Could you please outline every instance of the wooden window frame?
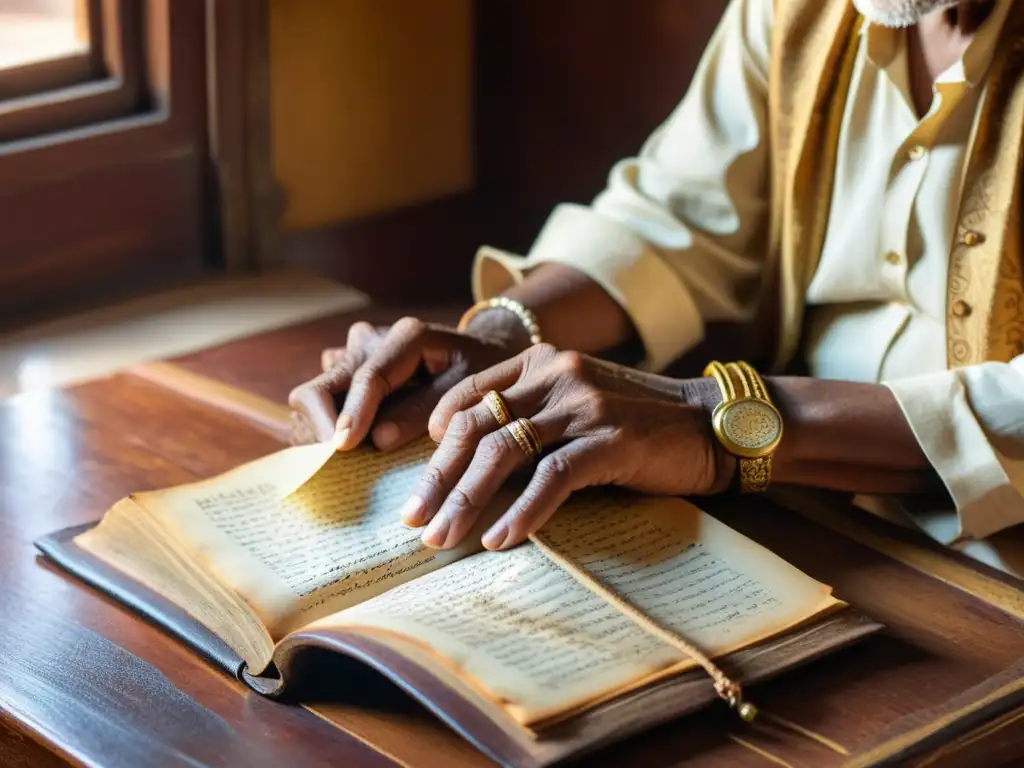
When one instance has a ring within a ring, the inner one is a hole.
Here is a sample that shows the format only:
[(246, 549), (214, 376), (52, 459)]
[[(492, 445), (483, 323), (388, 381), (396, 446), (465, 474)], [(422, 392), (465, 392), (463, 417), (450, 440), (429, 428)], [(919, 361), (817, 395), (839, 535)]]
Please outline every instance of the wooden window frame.
[(22, 97), (73, 85), (100, 77), (104, 70), (104, 52), (101, 45), (103, 36), (103, 0), (77, 0), (85, 5), (86, 25), (89, 37), (89, 47), (87, 51), (0, 69), (0, 100)]
[[(123, 77), (91, 81), (138, 79), (141, 96), (127, 112), (115, 108), (111, 117), (69, 127), (39, 120), (55, 130), (0, 143), (0, 210), (5, 220), (0, 246), (0, 325), (47, 317), (54, 311), (97, 305), (123, 295), (192, 279), (207, 271), (244, 270), (273, 262), (280, 196), (270, 168), (268, 0), (98, 0), (109, 12), (137, 8), (138, 66), (121, 56)], [(66, 96), (88, 82), (53, 92)], [(125, 49), (105, 44), (105, 52)]]
[[(197, 112), (205, 109), (205, 104), (178, 102), (173, 110), (167, 110), (172, 83), (204, 76), (195, 69), (204, 65), (205, 49), (203, 39), (174, 40), (169, 47), (166, 42), (174, 32), (170, 6), (173, 0), (102, 0), (123, 7), (135, 6), (141, 13), (146, 51), (137, 74), (144, 74), (143, 83), (150, 106), (135, 113), (98, 120), (64, 130), (59, 129), (25, 138), (0, 143), (0, 191), (21, 179), (30, 178), (45, 180), (51, 176), (81, 173), (110, 162), (114, 156), (120, 164), (132, 162), (151, 146), (172, 145), (183, 124), (192, 124), (197, 118)], [(172, 57), (172, 46), (177, 47)]]
[(90, 49), (84, 53), (0, 71), (0, 142), (8, 142), (88, 125), (130, 114), (143, 107), (145, 98), (143, 4), (135, 0), (88, 0), (87, 8)]

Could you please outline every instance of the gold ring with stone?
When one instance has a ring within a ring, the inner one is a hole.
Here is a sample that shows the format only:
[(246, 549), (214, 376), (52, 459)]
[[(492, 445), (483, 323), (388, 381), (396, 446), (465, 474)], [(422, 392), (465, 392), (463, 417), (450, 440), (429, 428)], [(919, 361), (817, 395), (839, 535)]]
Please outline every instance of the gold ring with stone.
[(529, 458), (534, 458), (542, 452), (543, 446), (538, 433), (536, 429), (530, 420), (525, 418), (521, 418), (506, 425), (505, 429), (509, 432), (525, 455)]
[(498, 392), (492, 390), (485, 395), (484, 401), (494, 417), (499, 427), (505, 427), (512, 421), (510, 413), (504, 400)]

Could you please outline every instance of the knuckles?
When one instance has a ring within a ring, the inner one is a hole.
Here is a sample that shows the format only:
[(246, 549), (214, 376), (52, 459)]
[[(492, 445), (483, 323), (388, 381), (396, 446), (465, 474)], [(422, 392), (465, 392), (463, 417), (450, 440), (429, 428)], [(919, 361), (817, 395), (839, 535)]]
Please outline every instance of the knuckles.
[(419, 481), (419, 495), (424, 498), (428, 498), (443, 495), (446, 484), (444, 476), (441, 472), (434, 464), (430, 463), (424, 468)]
[(506, 463), (513, 454), (513, 448), (517, 451), (521, 450), (504, 428), (488, 434), (479, 442), (476, 455), (487, 467), (498, 466)]
[(581, 378), (587, 373), (587, 359), (585, 355), (575, 351), (564, 351), (557, 354), (555, 358), (555, 365), (556, 369), (560, 374), (570, 376), (574, 378)]
[(598, 390), (591, 390), (586, 392), (585, 397), (585, 404), (583, 409), (592, 423), (604, 425), (610, 423), (613, 419), (612, 405), (606, 393)]
[(546, 484), (555, 483), (570, 483), (571, 479), (572, 467), (569, 458), (563, 454), (555, 453), (545, 457), (539, 462), (535, 471), (537, 476)]
[(308, 399), (311, 386), (308, 382), (292, 389), (288, 397), (288, 403), (291, 408), (298, 410), (302, 408), (306, 403)]
[(347, 339), (347, 345), (351, 347), (358, 347), (370, 339), (376, 337), (378, 334), (377, 330), (370, 324), (364, 321), (360, 321), (353, 324), (349, 329)]
[(471, 441), (476, 431), (476, 423), (470, 414), (465, 411), (457, 411), (450, 417), (445, 433), (445, 438), (457, 444), (461, 444)]
[(409, 316), (399, 319), (392, 327), (391, 332), (396, 335), (400, 335), (405, 338), (418, 336), (423, 333), (426, 328), (426, 324), (421, 320), (414, 317)]
[(363, 364), (356, 372), (353, 377), (353, 388), (371, 389), (375, 387), (381, 388), (385, 394), (389, 394), (391, 389), (390, 385), (381, 371), (376, 365), (368, 364)]

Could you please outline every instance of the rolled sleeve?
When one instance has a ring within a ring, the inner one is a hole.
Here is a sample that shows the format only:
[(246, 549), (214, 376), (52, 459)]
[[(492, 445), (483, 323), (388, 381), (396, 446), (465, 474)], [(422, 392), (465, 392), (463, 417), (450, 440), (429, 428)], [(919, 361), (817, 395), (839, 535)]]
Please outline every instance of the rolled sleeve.
[(916, 522), (935, 538), (945, 544), (984, 539), (993, 534), (1024, 522), (1024, 356), (1006, 364), (990, 363), (888, 382), (924, 454), (945, 485), (956, 509), (912, 515)]
[(564, 204), (555, 209), (529, 253), (523, 259), (491, 248), (480, 249), (474, 269), (473, 286), (477, 300), (500, 294), (541, 263), (560, 263), (580, 271), (602, 286), (630, 317), (645, 348), (644, 369), (660, 370), (701, 342), (706, 322), (748, 320), (758, 297), (757, 287), (766, 246), (769, 177), (766, 132), (767, 79), (773, 0), (732, 0), (704, 55), (689, 92), (666, 123), (654, 133), (637, 156), (614, 166), (605, 189), (590, 206)]
[(529, 269), (541, 263), (559, 263), (581, 271), (602, 287), (629, 315), (644, 346), (646, 354), (642, 367), (647, 370), (660, 370), (703, 339), (703, 321), (699, 310), (682, 280), (646, 240), (627, 227), (582, 206), (564, 205), (555, 209), (526, 259), (518, 258), (491, 248), (480, 249), (474, 273), (474, 292), (478, 300), (496, 295), (520, 280)]

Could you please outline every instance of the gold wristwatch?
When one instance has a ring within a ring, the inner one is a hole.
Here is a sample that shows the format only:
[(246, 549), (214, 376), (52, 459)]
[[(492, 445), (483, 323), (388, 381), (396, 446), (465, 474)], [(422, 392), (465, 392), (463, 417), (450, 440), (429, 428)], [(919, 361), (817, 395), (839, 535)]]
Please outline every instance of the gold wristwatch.
[(715, 378), (722, 392), (723, 400), (715, 409), (712, 417), (713, 429), (718, 439), (728, 452), (738, 457), (740, 490), (744, 492), (764, 492), (770, 485), (772, 469), (772, 457), (783, 435), (783, 422), (780, 414), (771, 401), (763, 381), (759, 374), (746, 362), (731, 363), (724, 365), (716, 361), (706, 367), (703, 375)]

